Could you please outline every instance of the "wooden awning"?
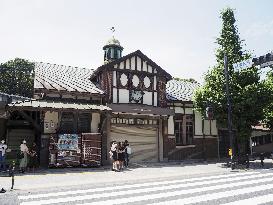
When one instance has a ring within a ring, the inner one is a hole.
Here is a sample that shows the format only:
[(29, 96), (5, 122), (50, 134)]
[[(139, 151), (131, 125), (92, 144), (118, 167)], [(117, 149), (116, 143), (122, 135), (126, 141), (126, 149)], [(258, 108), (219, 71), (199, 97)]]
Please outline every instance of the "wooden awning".
[(175, 114), (173, 109), (157, 107), (145, 105), (131, 104), (108, 104), (108, 105), (112, 110), (113, 113), (118, 114), (127, 114), (140, 115), (155, 116), (153, 115), (160, 116), (168, 116), (173, 115)]
[(106, 106), (102, 105), (87, 104), (63, 102), (45, 101), (32, 100), (28, 101), (19, 101), (14, 103), (8, 104), (7, 110), (28, 110), (32, 111), (47, 110), (74, 110), (89, 111), (93, 110), (102, 111), (111, 111), (112, 109)]

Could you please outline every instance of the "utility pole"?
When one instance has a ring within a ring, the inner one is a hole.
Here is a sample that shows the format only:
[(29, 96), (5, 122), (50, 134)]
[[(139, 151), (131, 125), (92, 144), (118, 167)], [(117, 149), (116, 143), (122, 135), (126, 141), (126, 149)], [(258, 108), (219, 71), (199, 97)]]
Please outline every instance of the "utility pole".
[(233, 170), (235, 168), (234, 165), (234, 150), (233, 141), (232, 124), (232, 116), (231, 118), (232, 113), (231, 102), (230, 98), (229, 85), (229, 81), (228, 64), (228, 59), (226, 54), (224, 54), (224, 66), (225, 70), (226, 86), (227, 105), (228, 107), (228, 132), (230, 141), (231, 157), (231, 169)]

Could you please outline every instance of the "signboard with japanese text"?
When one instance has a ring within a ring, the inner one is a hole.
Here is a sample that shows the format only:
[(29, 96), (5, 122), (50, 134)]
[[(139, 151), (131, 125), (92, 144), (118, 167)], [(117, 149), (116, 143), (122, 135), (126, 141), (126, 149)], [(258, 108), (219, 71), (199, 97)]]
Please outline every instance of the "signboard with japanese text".
[(233, 66), (234, 70), (239, 71), (239, 70), (251, 67), (253, 64), (252, 60), (251, 58), (237, 63), (234, 63)]

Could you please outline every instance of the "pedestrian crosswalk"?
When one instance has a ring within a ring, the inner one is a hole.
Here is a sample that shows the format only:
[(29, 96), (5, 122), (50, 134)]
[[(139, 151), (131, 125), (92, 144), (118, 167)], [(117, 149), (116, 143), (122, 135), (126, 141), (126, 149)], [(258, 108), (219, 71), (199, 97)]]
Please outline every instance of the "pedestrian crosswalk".
[(62, 191), (45, 193), (36, 193), (25, 195), (19, 195), (18, 198), (21, 205), (34, 205), (57, 204), (83, 204), (87, 205), (114, 204), (184, 204), (224, 204), (228, 205), (239, 204), (256, 204), (273, 202), (273, 172), (270, 171), (264, 172), (247, 171), (249, 172), (228, 173), (224, 174), (207, 176), (182, 179), (155, 180), (150, 182), (138, 183), (129, 183), (103, 187)]

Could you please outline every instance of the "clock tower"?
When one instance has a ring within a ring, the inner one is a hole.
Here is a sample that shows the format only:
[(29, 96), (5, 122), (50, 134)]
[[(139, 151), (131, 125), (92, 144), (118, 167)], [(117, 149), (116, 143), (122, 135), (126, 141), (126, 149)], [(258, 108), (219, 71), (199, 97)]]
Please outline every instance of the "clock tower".
[(106, 64), (114, 61), (122, 57), (122, 55), (123, 47), (121, 46), (119, 41), (112, 36), (112, 38), (108, 40), (108, 41), (104, 47), (103, 46), (104, 54), (104, 64)]

